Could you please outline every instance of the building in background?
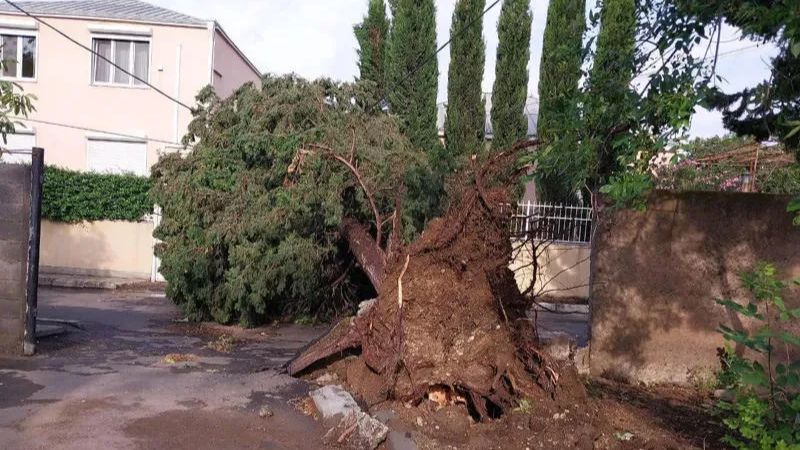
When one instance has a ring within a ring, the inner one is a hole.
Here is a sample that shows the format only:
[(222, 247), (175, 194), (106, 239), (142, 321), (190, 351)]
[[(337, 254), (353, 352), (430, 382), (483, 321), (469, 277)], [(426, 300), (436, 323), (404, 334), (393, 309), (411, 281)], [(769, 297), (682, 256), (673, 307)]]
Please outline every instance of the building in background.
[[(188, 107), (194, 106), (196, 93), (210, 84), (222, 98), (228, 96), (246, 82), (260, 83), (260, 72), (215, 21), (199, 19), (137, 0), (80, 0), (76, 1), (20, 1), (14, 3), (41, 21), (25, 15), (7, 3), (0, 2), (0, 57), (5, 63), (0, 77), (17, 83), (28, 93), (36, 96), (35, 110), (14, 135), (8, 135), (7, 148), (44, 147), (46, 164), (74, 170), (147, 175), (161, 153), (177, 150), (192, 117)], [(42, 269), (109, 276), (149, 278), (154, 274), (152, 223), (93, 223), (75, 225), (44, 223), (42, 249)], [(65, 36), (88, 48), (83, 48)]]

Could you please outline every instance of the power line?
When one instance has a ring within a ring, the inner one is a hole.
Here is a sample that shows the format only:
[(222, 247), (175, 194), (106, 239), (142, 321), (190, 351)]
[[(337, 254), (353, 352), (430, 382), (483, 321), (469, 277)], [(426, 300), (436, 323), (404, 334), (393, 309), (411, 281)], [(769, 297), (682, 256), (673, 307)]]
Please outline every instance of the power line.
[(25, 117), (21, 117), (9, 116), (9, 119), (24, 121), (67, 128), (96, 133), (125, 138), (151, 142), (161, 143), (169, 145), (180, 145), (180, 143), (155, 138), (151, 138), (122, 133), (106, 131), (92, 128), (69, 124), (38, 119), (34, 119)]
[(5, 2), (25, 15), (46, 26), (73, 43), (95, 55), (132, 78), (144, 84), (163, 96), (190, 111), (194, 111), (191, 107), (171, 96), (162, 90), (149, 83), (148, 81), (141, 78), (121, 67), (109, 59), (87, 46), (73, 38), (54, 26), (42, 19), (30, 13), (10, 0), (5, 0)]
[[(398, 82), (393, 86), (387, 86), (386, 92), (387, 91), (395, 89), (404, 83), (423, 67), (438, 56), (439, 53), (452, 43), (452, 41), (477, 23), (482, 20), (486, 13), (499, 4), (501, 0), (495, 0), (494, 2), (484, 9), (480, 15), (468, 23), (466, 25), (460, 32), (450, 36), (448, 40), (440, 46), (439, 46), (435, 52), (425, 58), (419, 65), (409, 72)], [(381, 104), (381, 102), (387, 101), (386, 95), (368, 109), (373, 109)]]

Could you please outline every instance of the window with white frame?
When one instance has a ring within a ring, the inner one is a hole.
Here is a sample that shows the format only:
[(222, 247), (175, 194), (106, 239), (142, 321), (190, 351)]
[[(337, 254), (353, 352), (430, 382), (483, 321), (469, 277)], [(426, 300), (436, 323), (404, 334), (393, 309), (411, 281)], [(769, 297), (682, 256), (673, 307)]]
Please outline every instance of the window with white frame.
[(36, 75), (36, 36), (32, 35), (19, 35), (2, 33), (0, 36), (0, 60), (2, 60), (2, 78), (25, 79), (35, 79)]
[[(96, 84), (104, 84), (130, 86), (144, 86), (145, 83), (138, 80), (149, 81), (150, 42), (146, 41), (115, 39), (107, 38), (93, 38), (93, 55), (92, 81)], [(136, 75), (136, 79), (128, 74)]]

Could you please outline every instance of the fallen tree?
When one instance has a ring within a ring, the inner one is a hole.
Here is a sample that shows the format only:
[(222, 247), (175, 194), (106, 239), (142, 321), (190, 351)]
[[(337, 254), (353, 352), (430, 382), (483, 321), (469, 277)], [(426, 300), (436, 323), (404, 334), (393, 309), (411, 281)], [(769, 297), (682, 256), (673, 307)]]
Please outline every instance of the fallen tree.
[[(463, 174), (458, 197), (443, 217), (430, 222), (420, 237), (409, 245), (382, 253), (383, 259), (374, 265), (362, 257), (361, 264), (376, 282), (377, 301), (366, 314), (340, 323), (326, 336), (296, 357), (286, 368), (294, 376), (349, 350), (361, 351), (359, 358), (383, 380), (386, 397), (416, 403), (435, 391), (465, 402), (473, 415), (479, 418), (495, 417), (515, 405), (522, 398), (539, 398), (556, 395), (561, 375), (574, 376), (574, 369), (564, 368), (546, 358), (540, 351), (535, 325), (525, 314), (531, 303), (521, 295), (508, 264), (512, 250), (509, 235), (509, 213), (500, 206), (510, 202), (508, 189), (521, 173), (513, 168), (520, 153), (536, 146), (536, 142), (523, 142), (480, 163), (474, 161), (468, 172)], [(380, 253), (379, 236), (368, 242), (362, 234), (359, 246), (374, 248), (363, 254)]]

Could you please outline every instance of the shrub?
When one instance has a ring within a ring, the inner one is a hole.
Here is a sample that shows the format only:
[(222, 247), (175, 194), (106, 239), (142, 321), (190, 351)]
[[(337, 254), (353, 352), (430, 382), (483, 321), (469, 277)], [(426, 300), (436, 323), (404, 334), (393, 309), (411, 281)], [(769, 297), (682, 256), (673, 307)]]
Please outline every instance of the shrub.
[(42, 202), (42, 218), (54, 221), (71, 223), (85, 221), (110, 220), (138, 221), (146, 214), (151, 213), (153, 205), (149, 197), (150, 182), (149, 178), (131, 175), (101, 174), (75, 171), (53, 167), (45, 167)]
[[(745, 286), (752, 294), (752, 300), (745, 305), (731, 300), (716, 300), (719, 304), (740, 315), (762, 324), (753, 332), (738, 330), (722, 325), (719, 329), (728, 344), (723, 359), (723, 370), (719, 376), (719, 383), (729, 390), (731, 401), (721, 401), (718, 405), (724, 416), (723, 422), (733, 433), (725, 437), (725, 442), (738, 449), (800, 449), (800, 368), (800, 360), (790, 360), (788, 356), (800, 350), (800, 337), (789, 332), (786, 326), (789, 322), (797, 323), (800, 318), (800, 308), (791, 309), (786, 306), (782, 294), (788, 283), (777, 279), (774, 266), (761, 262), (754, 271), (743, 274), (741, 278)], [(738, 356), (731, 351), (731, 344), (741, 345), (755, 353), (753, 358)]]

